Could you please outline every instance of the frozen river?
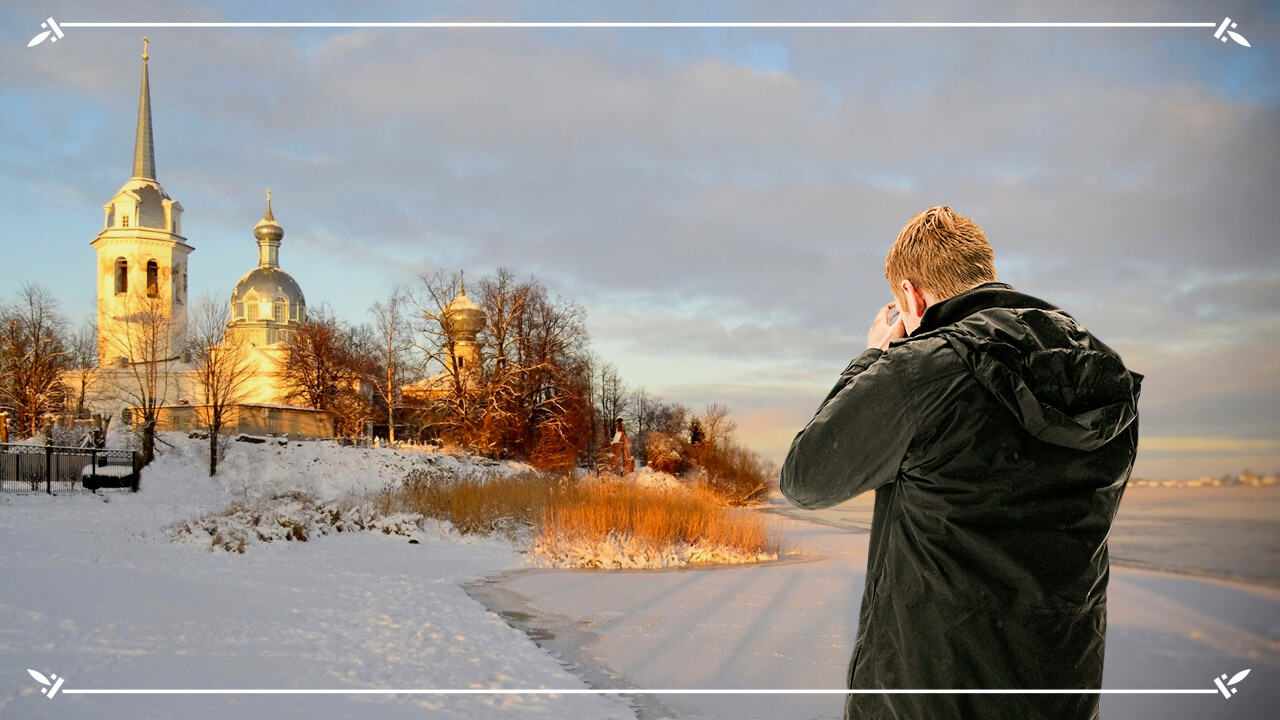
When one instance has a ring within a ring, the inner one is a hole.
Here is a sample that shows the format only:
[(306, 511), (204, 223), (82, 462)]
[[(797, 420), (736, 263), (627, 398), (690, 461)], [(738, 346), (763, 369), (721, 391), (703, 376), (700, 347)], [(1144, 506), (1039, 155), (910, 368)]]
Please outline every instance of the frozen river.
[[(869, 497), (817, 514), (776, 505), (783, 530), (805, 559), (766, 566), (656, 572), (619, 572), (523, 570), (471, 587), (471, 594), (532, 636), (588, 684), (645, 688), (841, 688), (849, 659), (864, 579), (870, 508)], [(1105, 718), (1257, 718), (1269, 715), (1280, 701), (1280, 583), (1274, 583), (1279, 489), (1230, 488), (1135, 488), (1130, 491), (1115, 527), (1114, 555), (1126, 558), (1115, 563), (1110, 587), (1108, 645), (1104, 689), (1211, 689), (1213, 677), (1252, 668), (1238, 695), (1228, 701), (1219, 695), (1105, 695), (1101, 706)], [(841, 696), (784, 694), (771, 695), (661, 695), (640, 699), (639, 717), (796, 719), (841, 717)], [(1182, 568), (1189, 573), (1149, 569), (1157, 566)]]

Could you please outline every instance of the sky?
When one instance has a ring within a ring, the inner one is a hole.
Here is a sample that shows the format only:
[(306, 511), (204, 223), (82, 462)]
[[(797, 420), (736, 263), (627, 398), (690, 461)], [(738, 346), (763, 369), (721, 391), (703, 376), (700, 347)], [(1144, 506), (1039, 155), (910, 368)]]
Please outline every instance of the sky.
[[(93, 239), (103, 225), (102, 208), (131, 175), (143, 36), (147, 34), (157, 180), (183, 206), (192, 296), (227, 295), (258, 257), (252, 231), (271, 188), (274, 214), (286, 231), (279, 259), (315, 305), (326, 303), (351, 322), (365, 322), (370, 304), (440, 268), (479, 276), (507, 266), (586, 308), (593, 348), (635, 388), (698, 408), (715, 401), (730, 408), (745, 443), (778, 461), (850, 359), (861, 353), (875, 310), (890, 299), (883, 257), (908, 218), (931, 205), (948, 205), (982, 225), (994, 249), (1000, 280), (1065, 308), (1144, 376), (1137, 477), (1170, 478), (1280, 472), (1280, 36), (1280, 6), (1259, 2), (1083, 2), (1053, 7), (1024, 2), (557, 2), (57, 2), (15, 1), (0, 7), (0, 302), (12, 299), (25, 281), (45, 286), (75, 319), (95, 309)], [(60, 42), (25, 47), (47, 16), (66, 22), (505, 21), (1219, 22), (1229, 14), (1251, 47), (1217, 41), (1213, 28), (973, 29), (269, 29), (67, 28)]]

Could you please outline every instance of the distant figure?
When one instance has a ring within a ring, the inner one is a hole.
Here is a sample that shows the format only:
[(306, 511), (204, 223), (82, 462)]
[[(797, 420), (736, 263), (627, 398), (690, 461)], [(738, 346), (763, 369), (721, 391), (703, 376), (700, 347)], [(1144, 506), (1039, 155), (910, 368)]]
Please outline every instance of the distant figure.
[(918, 214), (899, 233), (884, 266), (895, 301), (881, 307), (868, 334), (868, 348), (848, 365), (812, 420), (795, 438), (781, 472), (781, 490), (792, 503), (811, 510), (828, 507), (874, 489), (875, 498), (864, 592), (848, 681), (850, 689), (945, 690), (1063, 689), (1055, 694), (849, 694), (846, 701), (846, 718), (1025, 718), (1084, 720), (1098, 717), (1106, 631), (1107, 537), (1136, 456), (1140, 375), (1128, 371), (1118, 355), (1058, 307), (997, 282), (993, 252), (982, 230), (971, 220), (939, 205)]
[(614, 458), (618, 463), (620, 476), (629, 472), (634, 471), (634, 462), (631, 455), (630, 441), (624, 427), (623, 417), (617, 417), (615, 421), (616, 432), (611, 442), (611, 451)]

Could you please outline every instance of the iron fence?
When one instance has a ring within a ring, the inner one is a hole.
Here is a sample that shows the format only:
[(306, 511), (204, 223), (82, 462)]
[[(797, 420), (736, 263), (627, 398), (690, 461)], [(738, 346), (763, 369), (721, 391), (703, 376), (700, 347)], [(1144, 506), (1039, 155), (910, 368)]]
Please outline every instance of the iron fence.
[(93, 491), (103, 488), (126, 488), (136, 492), (139, 488), (140, 472), (139, 453), (131, 450), (66, 447), (45, 445), (0, 444), (0, 491), (62, 493), (86, 490)]

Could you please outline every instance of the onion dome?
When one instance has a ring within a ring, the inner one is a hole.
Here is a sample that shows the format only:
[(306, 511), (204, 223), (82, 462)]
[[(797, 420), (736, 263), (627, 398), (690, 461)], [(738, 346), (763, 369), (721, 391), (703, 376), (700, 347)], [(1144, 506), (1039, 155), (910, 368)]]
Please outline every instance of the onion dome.
[(487, 323), (487, 317), (483, 310), (468, 297), (465, 292), (465, 283), (463, 283), (460, 292), (448, 305), (444, 310), (443, 314), (448, 333), (460, 341), (474, 341), (479, 332), (483, 331)]
[(266, 242), (273, 242), (277, 244), (282, 240), (284, 233), (282, 226), (275, 220), (271, 208), (270, 189), (267, 192), (267, 205), (265, 214), (262, 220), (258, 222), (254, 229), (254, 234), (260, 244)]

